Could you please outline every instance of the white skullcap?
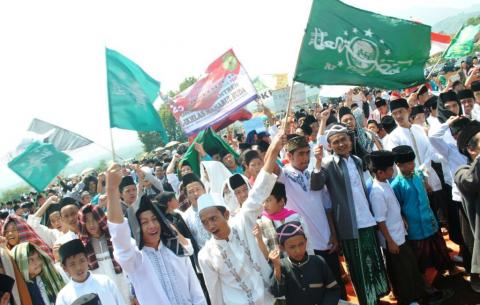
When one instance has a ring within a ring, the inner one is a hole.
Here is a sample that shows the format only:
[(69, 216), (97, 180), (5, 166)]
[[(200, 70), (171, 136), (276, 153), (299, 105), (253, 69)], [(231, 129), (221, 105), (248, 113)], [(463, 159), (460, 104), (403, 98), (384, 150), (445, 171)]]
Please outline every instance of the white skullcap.
[(201, 195), (198, 199), (198, 208), (199, 214), (203, 209), (207, 208), (212, 207), (223, 207), (227, 209), (227, 207), (223, 197), (220, 194), (216, 193), (208, 193)]

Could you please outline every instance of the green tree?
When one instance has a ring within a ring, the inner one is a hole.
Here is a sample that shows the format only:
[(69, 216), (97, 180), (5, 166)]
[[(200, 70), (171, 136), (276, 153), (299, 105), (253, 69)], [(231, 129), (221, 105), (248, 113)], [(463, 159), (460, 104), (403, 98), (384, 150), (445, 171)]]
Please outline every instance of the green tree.
[(480, 16), (474, 16), (476, 17), (471, 17), (467, 20), (466, 24), (469, 25), (476, 25), (480, 24)]
[[(158, 110), (159, 115), (166, 130), (168, 136), (171, 141), (175, 140), (176, 141), (183, 142), (187, 140), (187, 138), (173, 116), (170, 109), (168, 102), (162, 103)], [(138, 139), (142, 142), (143, 146), (145, 152), (149, 152), (158, 147), (167, 144), (162, 142), (159, 132), (138, 132)], [(170, 90), (167, 94), (170, 98), (175, 96), (189, 87), (197, 81), (196, 77), (191, 76), (184, 79), (180, 84), (178, 90), (174, 91)]]
[(2, 194), (0, 197), (0, 201), (3, 202), (10, 201), (14, 199), (18, 199), (19, 197), (25, 193), (32, 191), (32, 190), (29, 186), (25, 185), (21, 185), (7, 190), (2, 192)]
[(98, 172), (102, 172), (106, 170), (108, 166), (107, 165), (107, 161), (103, 159), (101, 160), (100, 160), (95, 168), (96, 171)]

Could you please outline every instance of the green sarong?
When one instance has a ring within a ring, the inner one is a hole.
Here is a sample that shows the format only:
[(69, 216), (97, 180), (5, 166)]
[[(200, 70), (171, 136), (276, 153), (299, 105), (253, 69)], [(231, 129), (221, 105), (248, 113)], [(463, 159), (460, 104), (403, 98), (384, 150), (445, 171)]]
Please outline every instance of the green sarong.
[(378, 304), (379, 298), (389, 293), (389, 286), (385, 268), (379, 246), (376, 237), (376, 227), (359, 229), (359, 239), (352, 239), (342, 240), (343, 251), (354, 288), (360, 305), (373, 305)]

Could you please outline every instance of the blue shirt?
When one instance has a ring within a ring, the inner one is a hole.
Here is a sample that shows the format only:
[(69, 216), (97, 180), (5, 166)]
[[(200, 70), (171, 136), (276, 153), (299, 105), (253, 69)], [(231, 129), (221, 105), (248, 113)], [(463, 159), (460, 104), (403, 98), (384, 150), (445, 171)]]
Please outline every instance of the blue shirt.
[(394, 179), (391, 185), (400, 204), (402, 213), (408, 224), (408, 239), (413, 240), (421, 240), (430, 237), (438, 231), (438, 224), (433, 212), (430, 207), (429, 201), (423, 180), (423, 176), (421, 172), (415, 171), (414, 175), (410, 178), (406, 178), (400, 174)]

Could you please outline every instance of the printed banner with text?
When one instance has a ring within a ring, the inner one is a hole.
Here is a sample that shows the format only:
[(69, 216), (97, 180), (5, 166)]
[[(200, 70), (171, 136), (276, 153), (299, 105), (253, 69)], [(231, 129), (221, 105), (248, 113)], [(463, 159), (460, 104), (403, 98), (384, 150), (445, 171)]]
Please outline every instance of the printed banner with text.
[(223, 120), (250, 102), (256, 99), (257, 93), (246, 71), (242, 66), (234, 54), (233, 50), (229, 50), (213, 62), (207, 69), (204, 76), (194, 84), (174, 98), (174, 102), (171, 106), (172, 113), (186, 134), (190, 135), (194, 134)]

